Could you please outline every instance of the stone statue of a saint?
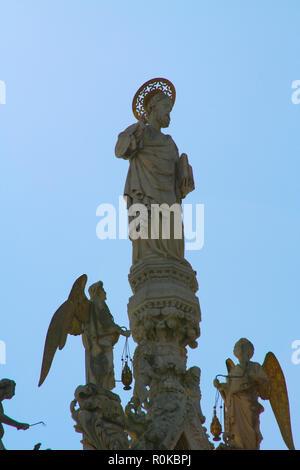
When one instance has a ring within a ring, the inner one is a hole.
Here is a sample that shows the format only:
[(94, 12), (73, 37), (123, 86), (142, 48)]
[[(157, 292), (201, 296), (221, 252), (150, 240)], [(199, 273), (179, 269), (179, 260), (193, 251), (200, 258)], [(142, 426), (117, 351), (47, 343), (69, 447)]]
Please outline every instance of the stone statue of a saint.
[[(129, 211), (134, 204), (140, 210), (138, 205), (143, 205), (146, 209), (140, 217), (140, 223), (145, 229), (139, 238), (130, 237), (133, 243), (133, 265), (146, 257), (153, 256), (165, 258), (171, 258), (184, 263), (184, 241), (181, 214), (181, 201), (188, 193), (194, 189), (192, 170), (188, 162), (186, 154), (179, 155), (177, 147), (171, 136), (161, 132), (161, 128), (167, 128), (170, 123), (170, 115), (175, 99), (175, 88), (167, 79), (153, 79), (142, 85), (136, 94), (133, 101), (133, 110), (135, 115), (139, 120), (119, 134), (115, 150), (116, 157), (130, 160), (130, 164), (124, 191), (129, 212), (129, 218), (135, 214)], [(153, 208), (159, 206), (163, 207), (159, 214)]]
[(220, 383), (218, 379), (214, 379), (214, 386), (219, 390), (225, 404), (225, 434), (229, 448), (241, 450), (259, 450), (262, 437), (260, 430), (260, 414), (264, 411), (264, 407), (259, 403), (259, 398), (270, 401), (284, 441), (289, 449), (294, 449), (290, 420), (288, 397), (284, 376), (279, 364), (273, 353), (269, 352), (266, 356), (262, 367), (259, 363), (250, 361), (254, 353), (254, 346), (247, 338), (242, 338), (234, 345), (234, 355), (238, 358), (239, 362), (236, 366), (230, 358), (226, 362), (228, 373), (226, 383)]
[(2, 440), (4, 433), (4, 429), (2, 425), (3, 424), (9, 425), (14, 427), (19, 430), (26, 430), (29, 428), (29, 424), (19, 422), (5, 415), (2, 403), (3, 399), (12, 399), (15, 394), (15, 385), (16, 387), (15, 381), (5, 378), (0, 381), (0, 450), (5, 450)]
[(119, 134), (115, 148), (115, 156), (129, 161), (129, 167), (123, 195), (127, 201), (129, 221), (129, 234), (132, 244), (132, 264), (128, 278), (133, 294), (130, 298), (127, 306), (132, 338), (138, 344), (133, 358), (133, 374), (135, 379), (134, 394), (126, 412), (128, 430), (132, 438), (131, 449), (175, 449), (197, 450), (210, 448), (203, 424), (203, 417), (200, 406), (200, 370), (193, 369), (187, 374), (187, 346), (195, 349), (200, 332), (199, 324), (201, 317), (199, 301), (195, 294), (198, 288), (195, 272), (184, 256), (184, 235), (182, 217), (182, 201), (194, 188), (193, 173), (186, 154), (180, 154), (172, 137), (161, 132), (170, 125), (170, 116), (175, 100), (175, 88), (169, 80), (162, 78), (155, 78), (142, 85), (133, 98), (133, 113), (137, 121)]

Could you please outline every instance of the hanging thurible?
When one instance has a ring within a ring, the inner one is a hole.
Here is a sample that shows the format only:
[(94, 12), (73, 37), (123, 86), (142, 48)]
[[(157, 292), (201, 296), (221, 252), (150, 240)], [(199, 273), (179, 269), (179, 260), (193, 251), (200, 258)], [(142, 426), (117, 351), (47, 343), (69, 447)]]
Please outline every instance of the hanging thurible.
[(130, 354), (128, 342), (128, 337), (126, 337), (124, 349), (122, 355), (122, 360), (121, 358), (122, 366), (122, 373), (121, 380), (124, 386), (124, 390), (130, 390), (131, 388), (131, 384), (133, 379), (132, 375), (132, 371), (128, 364), (128, 361), (130, 361), (132, 366), (132, 360), (130, 356)]
[(127, 361), (126, 361), (122, 371), (122, 382), (124, 386), (124, 390), (129, 390), (131, 389), (132, 377), (132, 373), (128, 365)]
[(214, 413), (212, 421), (210, 427), (211, 434), (214, 436), (213, 440), (215, 441), (219, 441), (221, 440), (220, 436), (222, 432), (222, 427), (220, 422), (216, 414), (216, 406), (214, 406)]

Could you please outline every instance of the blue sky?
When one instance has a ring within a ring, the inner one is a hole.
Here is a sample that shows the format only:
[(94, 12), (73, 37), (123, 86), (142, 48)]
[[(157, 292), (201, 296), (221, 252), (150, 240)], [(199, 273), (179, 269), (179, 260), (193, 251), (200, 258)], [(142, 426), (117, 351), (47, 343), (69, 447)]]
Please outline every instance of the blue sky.
[[(300, 106), (292, 103), (292, 81), (300, 79), (299, 2), (278, 0), (141, 1), (63, 0), (1, 0), (0, 5), (0, 79), (6, 83), (6, 105), (0, 105), (1, 245), (1, 318), (0, 339), (6, 343), (6, 365), (0, 364), (0, 377), (13, 378), (17, 382), (16, 397), (4, 403), (6, 414), (23, 422), (46, 421), (47, 427), (34, 427), (24, 432), (6, 426), (4, 442), (8, 449), (31, 449), (36, 442), (53, 449), (81, 449), (80, 434), (75, 433), (69, 411), (75, 388), (84, 382), (84, 352), (80, 337), (70, 337), (64, 350), (57, 352), (51, 371), (42, 387), (37, 387), (46, 332), (53, 313), (66, 298), (73, 282), (81, 273), (87, 273), (90, 283), (102, 279), (108, 296), (107, 302), (117, 323), (128, 326), (127, 303), (131, 293), (127, 278), (131, 261), (131, 243), (127, 240), (99, 240), (96, 236), (96, 209), (100, 203), (117, 204), (124, 187), (128, 163), (113, 157), (117, 134), (135, 120), (131, 110), (132, 97), (140, 85), (154, 76), (165, 76), (175, 84), (177, 95), (169, 131), (181, 151), (187, 153), (194, 170), (196, 189), (185, 202), (205, 205), (205, 242), (201, 251), (187, 251), (187, 258), (197, 272), (202, 313), (201, 334), (197, 350), (189, 350), (189, 366), (196, 365), (201, 368), (202, 409), (210, 425), (216, 391), (211, 384), (216, 374), (225, 372), (225, 359), (232, 354), (233, 345), (241, 337), (248, 337), (255, 345), (255, 361), (262, 363), (269, 349), (275, 353), (285, 373), (289, 393), (295, 445), (300, 446), (299, 365), (292, 363), (292, 342), (300, 338), (299, 315), (299, 132)], [(285, 449), (269, 403), (264, 402), (265, 412), (261, 415), (262, 449)], [(121, 355), (124, 343), (122, 339), (115, 349), (116, 376), (120, 375)], [(118, 385), (115, 390), (126, 404), (131, 396)]]

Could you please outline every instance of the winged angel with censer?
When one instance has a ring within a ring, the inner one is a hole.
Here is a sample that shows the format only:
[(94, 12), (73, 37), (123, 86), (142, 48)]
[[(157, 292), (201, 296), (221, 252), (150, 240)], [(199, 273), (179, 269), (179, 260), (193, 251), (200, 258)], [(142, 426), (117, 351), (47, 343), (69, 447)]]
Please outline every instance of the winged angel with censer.
[[(284, 375), (276, 356), (271, 352), (267, 352), (262, 366), (258, 363), (250, 361), (254, 353), (254, 348), (251, 342), (245, 338), (241, 338), (234, 346), (234, 354), (240, 362), (236, 365), (229, 357), (226, 361), (226, 365), (228, 372), (225, 383), (219, 382), (217, 376), (214, 381), (214, 385), (220, 393), (224, 401), (224, 416), (225, 428), (224, 437), (225, 447), (222, 443), (220, 449), (259, 450), (262, 439), (259, 416), (264, 410), (258, 399), (269, 400), (283, 439), (288, 449), (295, 450), (294, 446), (291, 427), (288, 395)], [(216, 416), (216, 406), (215, 406), (211, 431), (215, 436), (215, 440), (220, 440), (221, 427)]]
[(65, 346), (68, 334), (75, 335), (82, 335), (83, 344), (85, 348), (85, 358), (86, 384), (91, 383), (100, 386), (107, 390), (111, 390), (115, 387), (115, 383), (113, 361), (113, 347), (117, 342), (121, 334), (127, 338), (130, 336), (130, 332), (123, 327), (118, 326), (114, 321), (105, 301), (106, 299), (106, 294), (101, 281), (94, 284), (89, 287), (90, 300), (86, 297), (84, 290), (87, 282), (87, 277), (84, 273), (74, 283), (68, 298), (57, 310), (51, 320), (48, 330), (45, 343), (39, 386), (43, 383), (49, 372), (55, 353), (58, 348), (61, 350)]

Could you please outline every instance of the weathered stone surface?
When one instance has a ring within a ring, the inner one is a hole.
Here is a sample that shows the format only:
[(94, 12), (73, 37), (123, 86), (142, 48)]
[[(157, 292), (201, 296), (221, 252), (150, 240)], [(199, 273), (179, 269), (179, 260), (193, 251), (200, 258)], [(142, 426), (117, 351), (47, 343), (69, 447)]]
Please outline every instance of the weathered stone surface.
[(197, 366), (186, 371), (187, 359), (187, 346), (195, 348), (200, 334), (199, 324), (201, 317), (199, 301), (195, 294), (198, 286), (194, 270), (171, 259), (146, 259), (141, 263), (131, 268), (129, 279), (133, 292), (128, 304), (128, 315), (133, 339), (138, 343), (134, 354), (133, 367), (135, 382), (133, 400), (137, 415), (143, 409), (147, 411), (139, 434), (133, 436), (130, 448), (155, 450), (162, 449), (211, 449), (206, 430), (203, 426), (205, 419), (201, 411), (200, 404), (201, 395), (199, 386), (200, 378), (200, 370)]
[(75, 397), (70, 406), (72, 417), (77, 423), (74, 427), (77, 432), (82, 433), (83, 438), (81, 442), (84, 450), (124, 450), (128, 449), (128, 438), (125, 429), (125, 417), (119, 396), (109, 391), (98, 385), (92, 384), (86, 384), (88, 385), (76, 387)]

